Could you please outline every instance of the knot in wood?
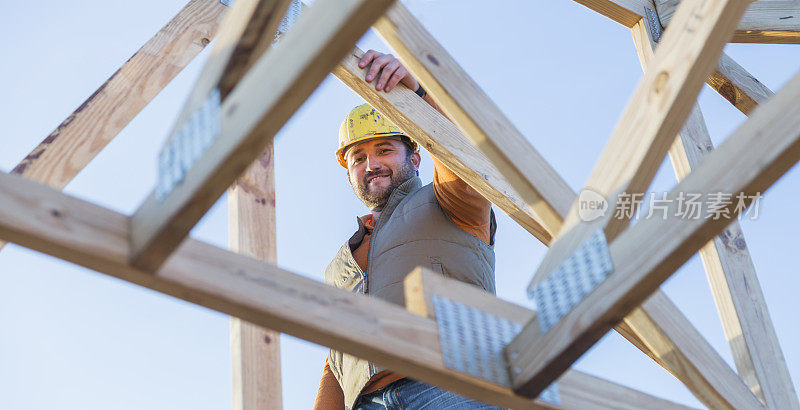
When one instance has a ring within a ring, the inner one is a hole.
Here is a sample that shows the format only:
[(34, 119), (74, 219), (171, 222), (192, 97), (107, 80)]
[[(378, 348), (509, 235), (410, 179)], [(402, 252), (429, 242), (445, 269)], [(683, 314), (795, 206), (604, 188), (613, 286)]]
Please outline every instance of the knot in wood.
[(669, 74), (665, 71), (661, 71), (656, 77), (653, 83), (652, 91), (654, 95), (662, 94), (667, 87), (667, 84), (669, 80)]

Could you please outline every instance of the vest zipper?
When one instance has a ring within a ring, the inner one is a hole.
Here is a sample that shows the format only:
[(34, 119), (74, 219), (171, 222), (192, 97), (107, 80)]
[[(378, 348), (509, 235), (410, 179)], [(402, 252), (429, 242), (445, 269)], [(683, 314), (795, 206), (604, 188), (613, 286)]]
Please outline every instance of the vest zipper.
[[(387, 204), (393, 204), (385, 210), (389, 212), (381, 212), (380, 216), (375, 222), (375, 224), (371, 233), (370, 243), (367, 260), (367, 265), (364, 273), (365, 277), (364, 279), (365, 293), (367, 296), (369, 293), (369, 278), (371, 273), (374, 245), (378, 229), (382, 225), (381, 223), (387, 218), (387, 215), (391, 215), (398, 204), (393, 203), (399, 190), (400, 186), (398, 186), (390, 195), (387, 201)], [(370, 374), (370, 378), (377, 373), (375, 366), (372, 362), (368, 362), (368, 366)], [(411, 179), (400, 185), (402, 186), (411, 181)]]
[(365, 294), (369, 294), (369, 278), (371, 271), (374, 247), (373, 245), (377, 236), (377, 232), (385, 219), (389, 217), (386, 216), (392, 214), (397, 205), (394, 200), (401, 187), (413, 179), (410, 179), (394, 189), (387, 201), (387, 205), (391, 204), (392, 205), (385, 210), (389, 212), (381, 212), (379, 217), (375, 222), (375, 224), (371, 233), (370, 243), (367, 260), (367, 265), (365, 271)]

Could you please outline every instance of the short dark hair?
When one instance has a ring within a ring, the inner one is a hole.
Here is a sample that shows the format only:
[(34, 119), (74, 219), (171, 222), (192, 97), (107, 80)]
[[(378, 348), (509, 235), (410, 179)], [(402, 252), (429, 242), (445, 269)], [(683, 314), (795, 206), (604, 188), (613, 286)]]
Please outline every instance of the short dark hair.
[(403, 142), (406, 148), (406, 153), (407, 157), (409, 157), (415, 152), (414, 148), (413, 143), (409, 137), (404, 135), (403, 134), (400, 138), (401, 142)]
[[(401, 135), (401, 140), (406, 148), (406, 161), (410, 160), (411, 156), (416, 152), (414, 148), (413, 144), (410, 138), (404, 135), (402, 137)], [(418, 170), (415, 172), (416, 176), (419, 176), (419, 172)]]

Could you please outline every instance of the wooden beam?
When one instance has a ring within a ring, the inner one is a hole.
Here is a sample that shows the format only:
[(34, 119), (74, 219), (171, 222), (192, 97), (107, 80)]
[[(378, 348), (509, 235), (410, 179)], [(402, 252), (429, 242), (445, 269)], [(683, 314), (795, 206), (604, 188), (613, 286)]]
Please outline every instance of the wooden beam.
[[(226, 7), (216, 0), (192, 0), (146, 43), (30, 153), (11, 172), (61, 190), (201, 51), (215, 35)], [(6, 242), (0, 241), (0, 249)]]
[(502, 112), (446, 51), (400, 2), (398, 3), (373, 25), (379, 35), (394, 49), (405, 65), (464, 134), (500, 171), (512, 187), (523, 199), (541, 224), (549, 230), (560, 223), (561, 218), (556, 209), (570, 202), (569, 189), (554, 170)]
[[(794, 0), (761, 0), (754, 3), (746, 10), (733, 35), (732, 42), (751, 43), (772, 43), (795, 44), (800, 43), (800, 23), (797, 18), (800, 14), (800, 1)], [(644, 16), (644, 6), (651, 6), (653, 1), (658, 9), (658, 13), (664, 26), (674, 17), (680, 0), (573, 0), (624, 26), (631, 28)]]
[[(700, 253), (726, 334), (730, 343), (739, 375), (748, 386), (768, 408), (795, 409), (800, 408), (788, 370), (759, 285), (754, 265), (746, 249), (743, 234), (736, 220), (723, 233), (700, 249)], [(700, 109), (696, 105), (669, 151), (670, 158), (679, 182), (700, 165), (703, 159), (714, 148)], [(645, 19), (631, 30), (644, 71), (652, 58), (655, 45), (647, 22)]]
[(643, 16), (645, 6), (649, 6), (652, 0), (572, 0), (589, 8), (610, 19), (627, 27), (633, 27)]
[[(668, 369), (695, 369), (699, 364), (716, 368), (728, 366), (707, 343), (700, 344), (694, 349), (690, 349), (688, 356), (676, 349), (671, 339), (662, 335), (667, 334), (680, 340), (704, 340), (684, 316), (672, 314), (678, 310), (663, 293), (657, 292), (644, 303), (642, 308), (635, 310), (623, 320), (630, 326), (624, 329), (631, 329), (640, 334), (650, 334), (646, 338), (648, 347), (641, 350), (654, 352), (653, 359)], [(414, 313), (427, 316), (435, 319), (435, 313), (432, 307), (432, 295), (436, 294), (523, 325), (533, 322), (537, 316), (535, 312), (518, 305), (504, 301), (475, 287), (420, 269), (409, 275), (405, 281), (405, 297), (407, 308)], [(695, 377), (687, 385), (702, 402), (712, 408), (741, 408), (753, 402), (753, 398), (729, 401), (729, 397), (750, 397), (740, 389), (747, 389), (737, 377), (722, 372), (704, 373), (703, 369), (681, 371), (676, 377), (685, 381), (686, 376)], [(617, 386), (608, 386), (607, 395), (591, 395), (595, 397), (632, 397)], [(576, 377), (579, 372), (569, 369), (558, 381), (560, 389), (569, 377)], [(656, 408), (669, 408), (677, 405), (651, 397)], [(591, 403), (582, 403), (575, 408), (595, 408)], [(636, 400), (639, 404), (630, 403), (634, 409), (642, 407), (644, 402)], [(676, 324), (662, 329), (656, 323)], [(629, 337), (621, 328), (622, 322), (616, 327), (624, 336)], [(663, 362), (677, 362), (680, 366), (669, 366)], [(679, 332), (683, 332), (685, 336), (675, 337)], [(633, 341), (639, 342), (638, 337), (633, 336)], [(612, 403), (606, 404), (613, 407)]]
[[(706, 82), (710, 87), (719, 93), (738, 109), (747, 115), (756, 105), (762, 103), (774, 94), (730, 57), (723, 52), (716, 68)], [(629, 0), (624, 2), (617, 0), (596, 0), (592, 1), (574, 0), (628, 27), (633, 28), (639, 21), (645, 17), (645, 8), (649, 8), (660, 17), (657, 11), (662, 9), (655, 6), (653, 0)], [(621, 10), (625, 12), (609, 15), (609, 10)], [(745, 16), (752, 12), (746, 11)], [(663, 24), (667, 23), (661, 20)]]
[[(705, 244), (725, 228), (741, 210), (735, 201), (719, 204), (730, 213), (721, 217), (683, 218), (677, 213), (677, 193), (730, 193), (735, 199), (740, 193), (748, 198), (743, 202), (748, 205), (756, 194), (765, 191), (800, 159), (800, 75), (797, 75), (771, 100), (753, 113), (748, 120), (667, 196), (670, 204), (667, 211), (667, 219), (655, 218), (641, 220), (621, 234), (608, 248), (614, 268), (613, 272), (551, 329), (543, 335), (539, 326), (526, 325), (521, 334), (505, 349), (515, 370), (512, 374), (515, 391), (533, 396), (538, 394), (608, 330), (651, 294), (667, 278)], [(757, 399), (750, 408), (761, 406)], [(737, 167), (729, 166), (735, 160)]]
[(413, 92), (401, 84), (390, 92), (378, 92), (372, 85), (365, 82), (366, 69), (359, 68), (358, 63), (363, 52), (355, 47), (332, 72), (338, 78), (403, 130), (412, 138), (486, 198), (499, 207), (529, 232), (545, 244), (549, 243), (552, 239), (550, 232), (537, 221), (532, 211), (485, 156), (472, 145), (449, 120)]
[[(273, 264), (277, 263), (275, 199), (274, 147), (270, 143), (265, 150), (235, 182), (228, 190), (229, 224), (230, 250)], [(231, 316), (231, 329), (233, 410), (282, 409), (280, 333)], [(225, 51), (227, 63), (220, 72), (216, 84), (223, 99), (230, 92), (263, 53), (272, 45), (279, 34), (278, 24), (290, 17), (285, 15), (292, 0), (265, 2), (246, 2), (247, 10), (235, 9), (230, 18), (244, 18), (236, 15), (246, 15), (249, 20), (246, 25), (232, 24), (245, 30), (229, 37), (222, 36), (220, 43), (233, 37), (239, 38), (234, 47)], [(186, 107), (198, 107), (204, 97), (202, 86), (194, 88), (188, 104), (184, 108), (185, 119), (193, 110)], [(221, 66), (207, 65), (208, 69), (215, 70)]]
[[(441, 130), (454, 129), (451, 123), (446, 122), (447, 128), (435, 122), (420, 122), (419, 117), (414, 115), (419, 111), (412, 110), (411, 114), (407, 110), (405, 115), (411, 118), (417, 118), (411, 121), (423, 124), (430, 124), (431, 128), (424, 125), (422, 127), (429, 130), (439, 130), (437, 131), (429, 131), (437, 135), (437, 139), (442, 140), (443, 147), (448, 147), (451, 152), (459, 153), (461, 157), (467, 159), (475, 157), (474, 162), (466, 160), (465, 163), (475, 165), (469, 165), (465, 168), (448, 164), (452, 168), (457, 170), (461, 169), (466, 173), (472, 172), (470, 168), (478, 170), (478, 175), (482, 178), (474, 179), (476, 186), (480, 186), (484, 180), (491, 183), (487, 190), (495, 190), (491, 185), (498, 187), (498, 191), (502, 194), (501, 197), (481, 191), (484, 195), (492, 199), (499, 206), (508, 213), (524, 227), (545, 243), (549, 243), (550, 237), (548, 233), (531, 217), (530, 213), (524, 210), (525, 205), (508, 185), (502, 181), (503, 178), (496, 172), (491, 164), (487, 162), (483, 156), (469, 144), (463, 144), (447, 145), (447, 138), (443, 137), (449, 133)], [(408, 104), (408, 107), (415, 107), (415, 105), (408, 102), (417, 102), (414, 95), (408, 94), (410, 98), (404, 102), (391, 100), (398, 106), (402, 107)], [(435, 146), (429, 146), (430, 143), (436, 145), (436, 141), (423, 143), (430, 151), (437, 152)], [(149, 89), (140, 87), (132, 87), (131, 92), (135, 92)], [(420, 101), (423, 113), (431, 108)], [(696, 340), (692, 343), (687, 343), (687, 347), (692, 348), (699, 344)], [(136, 57), (132, 58), (126, 67), (130, 64), (137, 61), (136, 59), (143, 52), (140, 52)], [(135, 100), (125, 100), (119, 104), (127, 104)], [(394, 91), (386, 96), (389, 97), (396, 95)], [(35, 161), (37, 165), (46, 165), (39, 161)], [(436, 112), (432, 115), (441, 117), (440, 113)], [(379, 97), (387, 93), (376, 93)], [(178, 48), (172, 50), (178, 55)], [(369, 98), (362, 92), (362, 96), (369, 100)], [(364, 87), (368, 90), (375, 90), (370, 87)], [(76, 118), (74, 123), (78, 123), (79, 118)], [(512, 211), (515, 206), (519, 211)], [(462, 174), (461, 178), (469, 179)], [(120, 73), (125, 72), (124, 66)], [(56, 147), (50, 146), (51, 151)], [(89, 110), (87, 109), (83, 111), (84, 114)], [(396, 118), (392, 120), (399, 122)], [(147, 45), (143, 50), (148, 49)], [(110, 80), (108, 84), (113, 84)], [(95, 94), (101, 96), (105, 94)], [(79, 170), (75, 168), (75, 173)], [(112, 90), (117, 87), (111, 87)], [(215, 2), (215, 6), (219, 4)], [(215, 24), (214, 29), (217, 29)], [(570, 195), (573, 195), (570, 190)], [(487, 171), (480, 171), (485, 169)], [(374, 104), (377, 103), (370, 101)], [(78, 134), (79, 136), (84, 134)]]
[(732, 58), (723, 52), (712, 74), (706, 81), (709, 86), (716, 91), (744, 114), (749, 115), (752, 110), (756, 108), (758, 104), (762, 104), (774, 95), (772, 91), (758, 80)]
[(656, 291), (639, 308), (634, 310), (615, 326), (616, 330), (635, 345), (644, 344), (640, 349), (650, 353), (650, 357), (684, 384), (701, 403), (711, 409), (726, 409), (757, 408), (761, 406), (757, 398), (717, 352), (694, 326), (680, 311), (662, 291)]
[[(618, 325), (616, 329), (679, 379), (705, 404), (711, 407), (729, 407), (731, 403), (748, 403), (748, 399), (736, 401), (738, 397), (752, 397), (738, 377), (700, 334), (690, 325), (686, 328), (681, 328), (689, 323), (680, 311), (662, 294), (667, 303), (659, 303), (660, 299), (642, 306), (630, 320)], [(379, 93), (363, 81), (363, 71), (355, 66), (357, 58), (345, 59), (343, 64), (348, 66), (345, 83), (352, 88), (413, 136), (419, 137), (422, 144), (432, 150), (439, 160), (454, 162), (455, 169), (461, 169), (465, 163), (479, 174), (488, 177), (481, 179), (470, 179), (469, 169), (462, 172), (466, 181), (476, 181), (476, 185), (488, 183), (495, 185), (497, 191), (508, 194), (513, 192), (496, 173), (495, 168), (484, 161), (474, 161), (479, 157), (465, 150), (463, 142), (440, 152), (437, 142), (446, 145), (459, 140), (458, 133), (449, 130), (453, 128), (450, 122), (409, 91), (399, 87), (397, 92)], [(569, 209), (569, 204), (577, 197), (559, 176), (555, 175), (551, 180), (552, 185), (560, 188), (559, 196), (570, 199), (567, 201), (560, 201), (555, 209), (560, 218), (544, 228), (549, 232), (558, 232)], [(663, 312), (668, 312), (677, 319), (660, 323), (654, 322), (653, 317)], [(703, 367), (686, 365), (695, 358), (705, 358)], [(409, 95), (405, 99), (395, 96), (402, 93)], [(430, 112), (429, 117), (421, 116), (419, 112)], [(496, 194), (488, 197), (497, 204)], [(405, 59), (414, 59), (414, 56), (401, 55)], [(433, 141), (422, 133), (436, 137)], [(647, 346), (659, 347), (657, 352)], [(431, 37), (425, 41), (436, 42)], [(427, 50), (437, 48), (428, 45)], [(431, 117), (439, 120), (432, 122)], [(417, 130), (420, 126), (426, 130)], [(512, 202), (518, 202), (509, 196)], [(504, 210), (509, 208), (501, 205)]]
[(684, 2), (676, 18), (674, 28), (666, 31), (650, 67), (637, 87), (591, 174), (585, 188), (605, 198), (611, 211), (593, 221), (580, 221), (578, 200), (574, 201), (559, 235), (537, 270), (531, 285), (543, 279), (597, 229), (602, 228), (609, 243), (629, 225), (628, 218), (614, 218), (618, 193), (641, 193), (649, 186), (670, 145), (693, 106), (701, 86), (712, 70), (728, 37), (747, 4), (748, 0), (727, 0), (711, 2), (690, 0)]
[[(794, 0), (760, 0), (752, 3), (742, 17), (737, 29), (730, 41), (734, 42), (747, 43), (800, 44), (800, 1)], [(662, 23), (666, 26), (676, 13), (680, 0), (655, 0)]]
[[(442, 276), (424, 268), (418, 268), (407, 276), (404, 282), (406, 307), (410, 312), (436, 320), (431, 296), (437, 295), (505, 319), (523, 326), (536, 320), (536, 312), (499, 298), (472, 285)], [(687, 409), (687, 407), (600, 379), (570, 368), (558, 380), (559, 391), (571, 391), (561, 405), (566, 408), (586, 409), (603, 408), (621, 408), (640, 409), (644, 408), (667, 409)], [(594, 387), (598, 390), (585, 391), (585, 387)], [(577, 380), (586, 380), (578, 384)]]
[(213, 89), (219, 89), (221, 98), (224, 99), (258, 59), (271, 45), (281, 19), (286, 13), (290, 0), (244, 0), (235, 2), (231, 10), (222, 22), (219, 38), (215, 41), (208, 60), (205, 65), (179, 115), (171, 134), (175, 133), (203, 103)]
[[(18, 244), (156, 291), (246, 320), (252, 323), (358, 356), (419, 380), (442, 387), (475, 399), (515, 409), (559, 408), (515, 394), (508, 388), (445, 368), (435, 321), (409, 312), (403, 308), (378, 299), (345, 291), (285, 270), (271, 264), (188, 238), (167, 262), (155, 273), (129, 265), (130, 218), (124, 215), (16, 176), (0, 173), (0, 237)], [(564, 378), (560, 393), (564, 403), (591, 403), (600, 409), (639, 408), (619, 403), (647, 403), (642, 394), (573, 371), (573, 377)], [(621, 397), (604, 398), (602, 394), (608, 391), (621, 392)], [(581, 405), (566, 408), (587, 408)]]
[[(746, 115), (759, 104), (764, 102), (775, 94), (758, 80), (732, 58), (723, 52), (713, 72), (705, 82), (739, 110)], [(654, 31), (660, 33), (664, 31), (660, 23), (655, 27), (650, 28), (650, 19), (644, 18), (631, 29), (634, 33), (649, 29), (650, 33), (641, 32), (651, 37)], [(644, 43), (636, 41), (635, 45), (642, 65), (647, 63), (642, 59), (646, 56), (652, 57), (652, 48), (646, 50), (640, 48)], [(652, 4), (648, 7), (658, 16)]]
[[(389, 93), (375, 91), (373, 87), (363, 81), (365, 70), (358, 68), (357, 63), (363, 53), (356, 48), (351, 56), (346, 57), (334, 72), (336, 76), (408, 133), (451, 168), (460, 171), (460, 176), (471, 183), (475, 183), (477, 189), (508, 212), (508, 201), (496, 200), (498, 193), (508, 195), (514, 204), (521, 202), (510, 195), (514, 193), (481, 154), (465, 140), (449, 121), (410, 91), (401, 86)], [(744, 388), (738, 378), (691, 325), (663, 294), (666, 303), (647, 303), (631, 323), (650, 345), (660, 346), (659, 355), (650, 351), (644, 344), (639, 346), (686, 384), (693, 393), (709, 406), (721, 407), (718, 403), (728, 403), (719, 396), (736, 397), (735, 390)], [(675, 319), (669, 321), (663, 326), (654, 323), (648, 311), (656, 309), (660, 312), (669, 311)], [(707, 365), (702, 368), (691, 367), (689, 357), (701, 357), (707, 355), (704, 361)], [(678, 319), (682, 319), (679, 327), (669, 326)], [(628, 325), (620, 323), (618, 330)], [(566, 214), (567, 209), (558, 210)], [(477, 172), (478, 178), (471, 177)], [(569, 195), (575, 196), (570, 189)]]
[[(231, 251), (273, 264), (277, 263), (275, 202), (274, 153), (271, 143), (258, 158), (235, 182), (228, 191), (229, 222), (229, 239)], [(282, 409), (280, 338), (279, 333), (245, 321), (239, 318), (231, 317), (231, 336), (233, 375), (233, 410)]]
[(271, 140), (275, 134), (335, 66), (376, 18), (391, 4), (392, 0), (348, 0), (340, 2), (321, 2), (302, 15), (293, 28), (281, 41), (281, 46), (268, 50), (221, 104), (221, 133), (186, 174), (183, 180), (160, 202), (153, 192), (132, 217), (132, 262), (138, 267), (152, 271), (162, 263), (182, 241), (191, 229), (235, 178), (242, 173)]

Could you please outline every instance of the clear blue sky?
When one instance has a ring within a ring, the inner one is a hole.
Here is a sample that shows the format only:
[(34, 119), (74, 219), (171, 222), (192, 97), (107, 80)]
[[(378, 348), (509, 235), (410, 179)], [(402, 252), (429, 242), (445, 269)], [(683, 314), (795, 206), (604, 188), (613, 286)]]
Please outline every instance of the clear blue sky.
[[(228, 317), (13, 245), (0, 254), (0, 409), (223, 409), (231, 406), (231, 380)], [(405, 2), (577, 192), (582, 186), (642, 73), (627, 29), (569, 0), (536, 1), (412, 0)], [(0, 29), (0, 79), (5, 95), (0, 101), (0, 169), (7, 172), (66, 117), (184, 5), (182, 0), (12, 2), (1, 0), (5, 17)], [(279, 134), (276, 146), (277, 179), (278, 251), (279, 265), (321, 281), (323, 268), (355, 227), (354, 217), (367, 211), (355, 197), (333, 155), (338, 127), (344, 115), (362, 100), (333, 77), (329, 77)], [(157, 154), (206, 57), (205, 52), (163, 91), (66, 189), (67, 193), (131, 214), (154, 187)], [(796, 296), (800, 289), (795, 260), (800, 216), (796, 211), (800, 174), (794, 168), (762, 199), (760, 219), (742, 224), (795, 385), (800, 377), (800, 330)], [(684, 387), (616, 334), (609, 334), (575, 366), (602, 377), (679, 402), (700, 406)], [(499, 211), (496, 256), (499, 296), (531, 307), (522, 292), (547, 249)], [(727, 361), (733, 363), (699, 259), (694, 257), (665, 286), (666, 291)], [(287, 409), (309, 409), (315, 396), (326, 348), (284, 335), (282, 357), (284, 405)], [(771, 89), (776, 90), (800, 67), (798, 46), (730, 45), (725, 50)], [(713, 138), (718, 145), (746, 118), (707, 87), (699, 98)], [(227, 247), (227, 205), (224, 197), (191, 234), (195, 237)], [(652, 188), (657, 192), (675, 185), (670, 165), (664, 164)], [(358, 44), (363, 48), (389, 49), (371, 31)], [(423, 158), (422, 179), (430, 181), (430, 159)]]

